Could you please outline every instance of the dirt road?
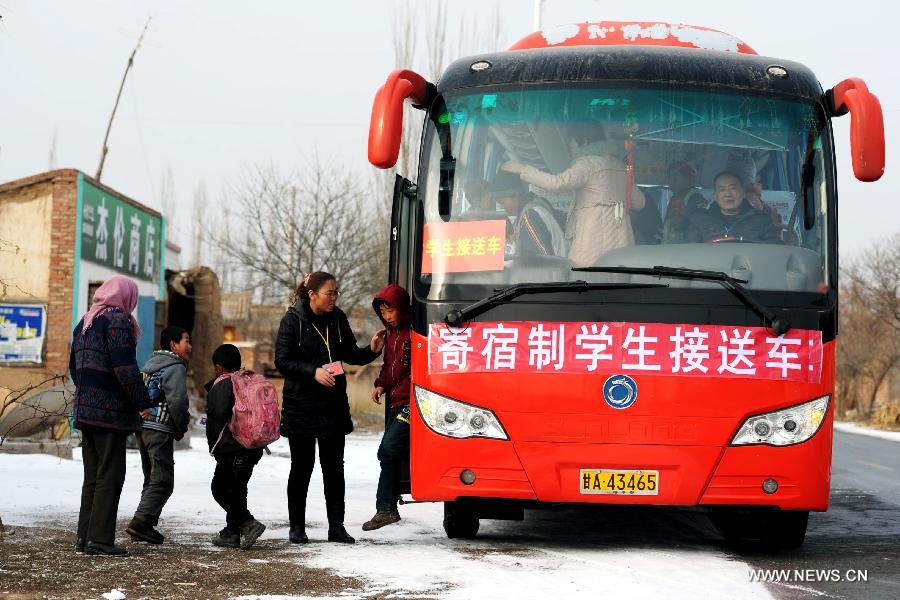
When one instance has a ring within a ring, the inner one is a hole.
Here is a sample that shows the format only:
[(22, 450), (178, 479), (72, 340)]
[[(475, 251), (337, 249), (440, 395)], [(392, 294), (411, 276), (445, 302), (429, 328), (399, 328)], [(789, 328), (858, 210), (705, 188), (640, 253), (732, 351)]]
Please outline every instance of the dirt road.
[[(191, 599), (221, 599), (244, 595), (267, 594), (318, 596), (342, 594), (352, 596), (363, 588), (362, 581), (337, 575), (327, 569), (314, 569), (302, 565), (304, 550), (283, 540), (260, 540), (257, 546), (247, 551), (220, 549), (209, 544), (205, 537), (180, 535), (176, 539), (159, 546), (137, 543), (126, 543), (132, 555), (125, 558), (94, 557), (74, 553), (74, 534), (61, 527), (16, 527), (11, 534), (0, 536), (0, 600), (14, 600), (53, 598), (102, 598), (101, 594), (118, 588), (130, 600), (168, 598)], [(380, 598), (398, 590), (371, 597)]]

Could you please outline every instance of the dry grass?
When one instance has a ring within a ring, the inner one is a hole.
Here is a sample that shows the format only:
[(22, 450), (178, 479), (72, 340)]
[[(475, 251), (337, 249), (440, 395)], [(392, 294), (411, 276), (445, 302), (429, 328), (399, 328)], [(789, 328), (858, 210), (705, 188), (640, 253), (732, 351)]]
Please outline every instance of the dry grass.
[(900, 402), (895, 401), (891, 401), (882, 404), (875, 409), (871, 421), (872, 425), (879, 428), (893, 430), (900, 430)]

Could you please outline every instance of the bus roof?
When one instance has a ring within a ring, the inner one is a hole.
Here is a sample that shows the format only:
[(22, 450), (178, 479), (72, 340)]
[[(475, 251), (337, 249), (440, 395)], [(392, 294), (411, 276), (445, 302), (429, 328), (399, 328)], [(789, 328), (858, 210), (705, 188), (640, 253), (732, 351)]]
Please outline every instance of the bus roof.
[(751, 54), (661, 46), (584, 46), (550, 47), (476, 55), (457, 60), (448, 67), (436, 85), (439, 94), (462, 88), (530, 84), (608, 84), (617, 82), (637, 84), (646, 83), (666, 85), (702, 86), (710, 89), (754, 91), (758, 93), (801, 97), (814, 101), (822, 101), (823, 91), (813, 72), (799, 63)]
[(532, 33), (515, 43), (509, 50), (532, 49), (565, 46), (656, 46), (679, 47), (751, 54), (757, 54), (751, 47), (739, 39), (727, 33), (705, 27), (657, 22), (632, 22), (604, 21), (593, 23), (566, 24)]

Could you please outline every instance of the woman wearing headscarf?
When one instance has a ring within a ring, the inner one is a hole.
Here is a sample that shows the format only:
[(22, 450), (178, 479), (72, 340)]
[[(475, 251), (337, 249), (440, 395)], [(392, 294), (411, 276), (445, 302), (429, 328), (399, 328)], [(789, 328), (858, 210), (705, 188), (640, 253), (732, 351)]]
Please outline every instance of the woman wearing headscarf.
[(377, 331), (367, 347), (358, 347), (346, 315), (335, 305), (339, 294), (336, 278), (328, 273), (320, 271), (308, 274), (295, 292), (296, 300), (281, 320), (276, 341), (275, 364), (284, 377), (281, 434), (289, 439), (291, 466), (287, 488), (290, 525), (289, 538), (292, 543), (305, 543), (309, 541), (305, 530), (306, 502), (310, 478), (315, 464), (316, 444), (322, 469), (328, 524), (328, 540), (334, 542), (355, 543), (343, 525), (345, 509), (344, 452), (345, 438), (353, 429), (342, 362), (358, 365), (368, 364), (378, 356), (384, 345), (384, 330)]
[(136, 361), (136, 345), (142, 331), (132, 313), (137, 305), (138, 289), (134, 282), (122, 276), (112, 276), (96, 290), (90, 308), (74, 329), (68, 369), (75, 385), (73, 416), (75, 428), (81, 430), (84, 478), (77, 532), (76, 550), (97, 555), (127, 556), (128, 551), (115, 545), (115, 528), (118, 505), (125, 477), (126, 437), (140, 429), (143, 410), (149, 412), (151, 403)]

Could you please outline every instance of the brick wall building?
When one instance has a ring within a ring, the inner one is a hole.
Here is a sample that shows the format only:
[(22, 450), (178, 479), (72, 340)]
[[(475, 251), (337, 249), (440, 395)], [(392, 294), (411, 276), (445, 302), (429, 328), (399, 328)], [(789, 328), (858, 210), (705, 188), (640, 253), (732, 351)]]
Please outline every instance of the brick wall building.
[(130, 277), (138, 284), (140, 297), (137, 315), (143, 329), (152, 333), (142, 338), (138, 354), (146, 357), (152, 350), (156, 301), (164, 297), (164, 220), (160, 214), (76, 170), (63, 168), (0, 185), (0, 305), (0, 436), (5, 435), (3, 415), (9, 413), (9, 399), (12, 392), (35, 386), (33, 391), (66, 382), (71, 330), (88, 307), (93, 292), (109, 275), (118, 274)]

